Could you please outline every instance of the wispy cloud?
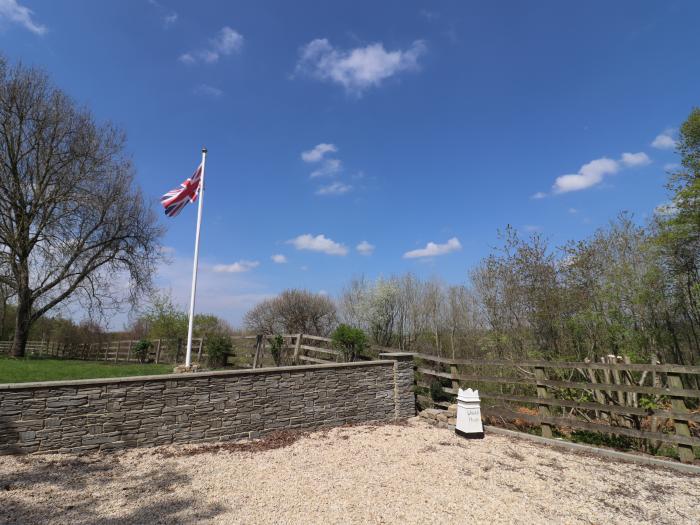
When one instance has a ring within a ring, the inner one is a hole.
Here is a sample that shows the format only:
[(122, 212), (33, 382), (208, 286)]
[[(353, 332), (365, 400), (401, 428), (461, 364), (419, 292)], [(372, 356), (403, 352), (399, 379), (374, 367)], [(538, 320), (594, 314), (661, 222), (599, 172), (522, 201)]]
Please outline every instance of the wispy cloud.
[(211, 64), (218, 62), (221, 56), (227, 56), (240, 51), (244, 42), (243, 36), (232, 28), (225, 25), (217, 34), (214, 38), (210, 39), (209, 44), (206, 48), (195, 51), (186, 52), (179, 57), (180, 61), (185, 64), (195, 64), (201, 62)]
[(259, 266), (259, 261), (241, 260), (231, 264), (221, 264), (213, 266), (213, 271), (219, 273), (242, 273), (247, 272)]
[(283, 264), (287, 263), (287, 259), (285, 255), (281, 254), (275, 254), (271, 256), (271, 259), (274, 263), (279, 264)]
[[(612, 159), (605, 157), (593, 160), (585, 164), (579, 169), (577, 173), (563, 175), (556, 178), (552, 188), (552, 194), (560, 194), (588, 189), (601, 183), (606, 176), (612, 175), (624, 168), (633, 168), (645, 166), (653, 162), (645, 152), (629, 153), (627, 152), (622, 154), (619, 160)], [(530, 198), (539, 199), (546, 197), (549, 194), (542, 192), (537, 192)]]
[(194, 94), (206, 96), (213, 98), (218, 98), (223, 95), (223, 91), (216, 87), (206, 84), (198, 84), (194, 89)]
[(368, 241), (364, 240), (356, 246), (356, 250), (362, 255), (367, 256), (372, 255), (376, 247), (368, 242)]
[(47, 31), (46, 26), (35, 22), (32, 17), (34, 13), (31, 9), (21, 5), (15, 0), (0, 0), (0, 20), (4, 20), (21, 25), (26, 29), (37, 35), (44, 35)]
[(352, 190), (352, 186), (341, 182), (337, 181), (324, 186), (319, 187), (316, 192), (317, 195), (341, 195), (346, 193)]
[(311, 178), (326, 177), (334, 175), (340, 172), (342, 167), (342, 162), (338, 159), (330, 158), (332, 159), (325, 159), (320, 167), (312, 172), (309, 177)]
[(301, 155), (302, 160), (308, 163), (313, 163), (321, 161), (326, 153), (334, 153), (338, 151), (337, 147), (333, 144), (325, 143), (319, 143), (313, 148), (309, 150), (302, 152)]
[(664, 150), (671, 149), (675, 148), (676, 142), (673, 137), (674, 129), (668, 128), (661, 133), (657, 135), (653, 141), (652, 140), (651, 146), (655, 148)]
[(428, 242), (425, 248), (408, 251), (402, 257), (408, 259), (415, 258), (431, 257), (448, 254), (462, 249), (460, 241), (455, 237), (449, 239), (446, 243), (440, 244), (432, 242)]
[(360, 96), (366, 89), (379, 86), (385, 80), (402, 72), (419, 70), (418, 60), (426, 51), (426, 43), (421, 40), (416, 40), (405, 50), (387, 51), (381, 42), (348, 50), (334, 48), (327, 39), (315, 39), (301, 48), (300, 57), (296, 66), (296, 72), (316, 79), (341, 85), (347, 92)]
[(623, 153), (621, 157), (621, 162), (624, 166), (629, 167), (639, 167), (648, 165), (652, 162), (648, 155), (642, 151), (637, 153)]
[(322, 234), (314, 236), (310, 234), (303, 234), (286, 242), (293, 245), (298, 250), (305, 250), (324, 253), (330, 255), (336, 255), (345, 256), (348, 252), (348, 248), (342, 244), (336, 242)]

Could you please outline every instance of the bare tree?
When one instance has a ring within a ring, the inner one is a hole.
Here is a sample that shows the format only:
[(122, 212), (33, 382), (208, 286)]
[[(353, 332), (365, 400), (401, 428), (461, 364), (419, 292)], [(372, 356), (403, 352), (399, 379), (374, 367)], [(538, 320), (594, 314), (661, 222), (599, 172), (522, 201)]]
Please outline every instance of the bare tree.
[[(0, 57), (0, 270), (0, 280), (13, 291), (16, 302), (16, 318), (12, 355), (23, 356), (31, 324), (57, 305), (69, 299), (80, 300), (84, 307), (100, 309), (127, 295), (133, 298), (148, 288), (159, 254), (157, 245), (162, 233), (154, 214), (134, 184), (134, 169), (124, 150), (125, 135), (110, 124), (98, 124), (88, 110), (80, 108), (60, 90), (53, 86), (43, 72), (21, 66), (11, 67)], [(128, 295), (119, 282), (129, 280)]]
[(323, 336), (328, 335), (337, 324), (337, 315), (335, 305), (331, 299), (324, 295), (314, 293), (304, 290), (286, 290), (275, 298), (266, 300), (258, 304), (245, 315), (245, 323), (248, 328), (257, 332), (266, 334), (283, 333), (303, 333)]

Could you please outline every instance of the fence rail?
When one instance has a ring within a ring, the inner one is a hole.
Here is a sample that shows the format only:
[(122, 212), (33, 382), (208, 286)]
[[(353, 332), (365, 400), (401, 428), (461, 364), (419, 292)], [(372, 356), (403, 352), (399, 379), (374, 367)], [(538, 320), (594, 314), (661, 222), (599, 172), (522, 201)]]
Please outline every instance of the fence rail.
[[(64, 343), (53, 341), (28, 341), (25, 350), (25, 355), (33, 357), (51, 357), (55, 358), (114, 362), (119, 363), (136, 363), (141, 362), (141, 358), (134, 349), (139, 340), (114, 340), (92, 343)], [(184, 358), (185, 346), (183, 340), (155, 339), (145, 355), (145, 361), (155, 363), (178, 363)], [(201, 358), (203, 347), (203, 338), (193, 338), (193, 349)], [(0, 354), (6, 354), (10, 352), (12, 347), (12, 341), (0, 341)]]
[(511, 421), (519, 420), (540, 426), (543, 437), (551, 437), (553, 428), (564, 428), (610, 434), (643, 440), (649, 447), (667, 443), (676, 446), (681, 460), (690, 463), (695, 457), (693, 447), (700, 447), (700, 438), (694, 430), (700, 422), (700, 412), (689, 410), (688, 403), (697, 406), (700, 399), (700, 367), (662, 364), (634, 364), (615, 356), (607, 356), (599, 362), (508, 361), (502, 360), (455, 359), (416, 353), (418, 386), (436, 391), (435, 382), (439, 383), (438, 391), (453, 397), (461, 385), (479, 388), (484, 416)]

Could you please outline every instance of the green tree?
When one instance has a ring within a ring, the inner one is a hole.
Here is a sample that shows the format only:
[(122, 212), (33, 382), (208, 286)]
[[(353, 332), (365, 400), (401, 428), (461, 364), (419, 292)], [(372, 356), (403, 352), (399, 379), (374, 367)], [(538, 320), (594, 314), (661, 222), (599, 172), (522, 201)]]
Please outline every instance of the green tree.
[(361, 329), (352, 327), (345, 324), (340, 324), (331, 335), (332, 342), (334, 347), (342, 352), (346, 362), (355, 361), (357, 357), (361, 355), (367, 346), (367, 337)]
[(169, 293), (156, 293), (151, 299), (149, 307), (144, 316), (147, 324), (149, 337), (153, 339), (178, 339), (187, 337), (188, 323), (188, 318), (187, 313), (174, 304), (172, 297)]

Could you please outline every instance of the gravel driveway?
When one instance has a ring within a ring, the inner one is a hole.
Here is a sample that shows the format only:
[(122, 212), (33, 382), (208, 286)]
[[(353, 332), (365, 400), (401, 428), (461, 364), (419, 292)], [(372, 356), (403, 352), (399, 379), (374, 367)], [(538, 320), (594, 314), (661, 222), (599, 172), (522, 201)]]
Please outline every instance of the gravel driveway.
[(606, 460), (553, 449), (510, 437), (490, 435), (483, 440), (465, 440), (416, 418), (403, 425), (343, 427), (304, 435), (279, 434), (263, 442), (229, 445), (218, 449), (211, 446), (172, 446), (84, 456), (52, 455), (15, 457), (0, 457), (0, 523), (41, 524), (242, 523), (524, 523), (608, 524), (613, 523), (700, 524), (700, 477)]

